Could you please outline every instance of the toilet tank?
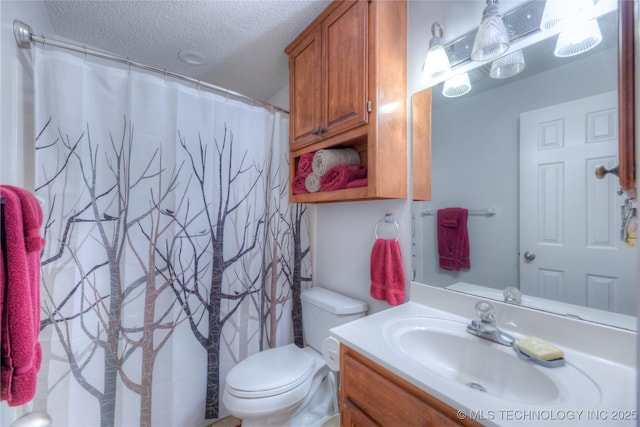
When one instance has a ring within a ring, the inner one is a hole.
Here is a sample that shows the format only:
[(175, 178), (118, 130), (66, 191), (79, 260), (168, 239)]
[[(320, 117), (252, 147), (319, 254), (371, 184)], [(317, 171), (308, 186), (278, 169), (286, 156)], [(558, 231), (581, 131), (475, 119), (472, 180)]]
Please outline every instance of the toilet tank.
[(341, 294), (327, 289), (316, 287), (306, 289), (301, 292), (303, 327), (303, 331), (307, 345), (320, 352), (322, 341), (329, 336), (329, 329), (362, 317), (365, 315), (367, 308), (367, 303)]

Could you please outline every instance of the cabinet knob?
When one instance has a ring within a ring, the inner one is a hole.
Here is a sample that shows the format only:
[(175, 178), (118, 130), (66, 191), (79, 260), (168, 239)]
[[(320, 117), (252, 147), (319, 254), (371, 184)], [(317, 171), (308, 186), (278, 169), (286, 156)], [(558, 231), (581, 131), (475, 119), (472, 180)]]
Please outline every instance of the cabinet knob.
[(323, 127), (319, 127), (311, 131), (311, 134), (316, 136), (322, 134), (326, 132), (326, 129)]

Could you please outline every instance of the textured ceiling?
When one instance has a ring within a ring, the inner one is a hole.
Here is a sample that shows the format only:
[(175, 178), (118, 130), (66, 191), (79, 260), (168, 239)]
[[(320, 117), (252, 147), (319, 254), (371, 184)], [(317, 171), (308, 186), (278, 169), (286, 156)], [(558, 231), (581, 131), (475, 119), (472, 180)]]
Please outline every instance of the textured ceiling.
[[(182, 74), (263, 100), (269, 99), (288, 83), (288, 59), (283, 49), (329, 4), (330, 0), (217, 0), (195, 1), (121, 1), (113, 0), (91, 1), (70, 1), (46, 0), (45, 3), (56, 35), (75, 41), (80, 44), (108, 51), (136, 61)], [(204, 64), (197, 66), (184, 64), (177, 58), (180, 50), (193, 50), (201, 53), (205, 59)]]

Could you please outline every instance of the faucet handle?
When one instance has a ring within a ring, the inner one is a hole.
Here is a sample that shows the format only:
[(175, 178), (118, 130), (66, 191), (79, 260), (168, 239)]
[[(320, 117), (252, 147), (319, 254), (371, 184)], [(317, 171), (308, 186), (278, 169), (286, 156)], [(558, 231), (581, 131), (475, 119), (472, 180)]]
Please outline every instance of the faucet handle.
[(474, 307), (476, 313), (480, 318), (484, 322), (495, 324), (495, 312), (491, 304), (485, 301), (481, 301), (476, 303)]
[(522, 296), (521, 292), (518, 288), (512, 287), (506, 287), (503, 291), (504, 301), (508, 303), (515, 304), (521, 304), (522, 302)]

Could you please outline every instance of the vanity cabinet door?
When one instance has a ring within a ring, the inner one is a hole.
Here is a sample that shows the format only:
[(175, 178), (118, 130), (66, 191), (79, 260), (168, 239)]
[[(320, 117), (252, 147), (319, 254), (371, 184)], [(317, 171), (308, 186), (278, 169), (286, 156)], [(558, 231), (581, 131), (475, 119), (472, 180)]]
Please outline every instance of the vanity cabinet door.
[(343, 409), (341, 412), (341, 427), (379, 427), (380, 425), (372, 419), (364, 412), (353, 403), (347, 397), (342, 403)]
[(457, 411), (439, 400), (364, 357), (355, 351), (341, 344), (340, 370), (341, 374), (341, 402), (342, 426), (381, 426), (426, 427), (481, 426), (477, 422), (467, 419), (460, 421), (457, 416)]

